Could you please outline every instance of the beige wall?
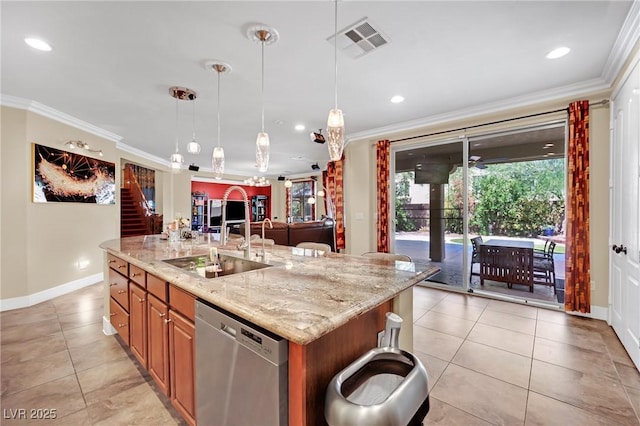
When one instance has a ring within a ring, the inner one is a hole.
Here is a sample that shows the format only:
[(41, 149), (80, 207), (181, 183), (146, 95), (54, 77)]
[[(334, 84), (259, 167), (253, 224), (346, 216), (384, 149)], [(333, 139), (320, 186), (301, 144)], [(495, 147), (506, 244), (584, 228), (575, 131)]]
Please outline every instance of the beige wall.
[[(103, 272), (103, 253), (99, 246), (103, 241), (119, 237), (120, 201), (117, 195), (115, 205), (105, 205), (74, 203), (32, 203), (32, 184), (33, 178), (32, 143), (64, 150), (63, 142), (73, 139), (81, 140), (88, 143), (94, 149), (104, 150), (102, 160), (116, 163), (116, 185), (120, 188), (122, 163), (129, 161), (157, 170), (157, 199), (159, 212), (172, 220), (175, 212), (190, 215), (190, 186), (191, 174), (187, 172), (172, 175), (166, 166), (117, 149), (113, 142), (37, 114), (16, 108), (1, 107), (0, 201), (3, 208), (0, 212), (0, 299), (4, 300), (31, 295), (98, 274)], [(78, 261), (89, 261), (85, 269), (79, 269)]]
[(2, 204), (0, 212), (0, 243), (2, 247), (0, 255), (0, 298), (6, 298), (20, 296), (28, 293), (26, 284), (27, 262), (27, 239), (25, 234), (27, 227), (27, 202), (31, 189), (28, 178), (30, 150), (27, 142), (26, 129), (27, 113), (22, 110), (7, 108), (2, 108), (0, 113), (1, 123), (1, 145), (0, 181)]
[[(98, 246), (102, 241), (119, 236), (119, 221), (118, 206), (75, 203), (32, 203), (33, 164), (32, 143), (63, 149), (63, 142), (70, 139), (78, 139), (87, 142), (95, 149), (103, 149), (105, 161), (115, 162), (116, 152), (113, 143), (31, 112), (2, 107), (2, 205), (11, 207), (2, 210), (2, 271), (1, 294), (2, 299), (29, 295), (102, 272), (102, 253)], [(85, 270), (78, 267), (78, 261), (89, 261)]]
[[(568, 107), (573, 98), (548, 104), (516, 109), (496, 114), (437, 125), (399, 134), (382, 135), (376, 138), (350, 142), (346, 148), (345, 177), (346, 235), (348, 253), (355, 254), (376, 250), (376, 188), (375, 141), (382, 139), (396, 139), (475, 125)], [(591, 143), (591, 200), (599, 200), (591, 204), (591, 242), (592, 305), (608, 308), (608, 230), (609, 218), (608, 187), (609, 165), (609, 108), (596, 106), (591, 108), (590, 121)], [(476, 134), (521, 126), (550, 119), (546, 116), (542, 118), (532, 118), (514, 123), (497, 124), (474, 130)], [(597, 101), (608, 97), (609, 92), (600, 92), (584, 98)], [(449, 134), (430, 139), (443, 140), (454, 135)], [(369, 157), (369, 162), (360, 160)]]

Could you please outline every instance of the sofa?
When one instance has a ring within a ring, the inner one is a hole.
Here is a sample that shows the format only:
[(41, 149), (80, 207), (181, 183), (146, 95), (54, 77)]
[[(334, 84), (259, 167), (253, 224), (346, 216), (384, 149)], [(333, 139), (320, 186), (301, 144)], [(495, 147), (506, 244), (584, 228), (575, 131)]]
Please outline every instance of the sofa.
[[(268, 223), (265, 227), (265, 238), (274, 240), (275, 244), (281, 245), (294, 246), (301, 242), (317, 242), (329, 244), (335, 253), (334, 238), (334, 221), (331, 219), (325, 219), (321, 221), (314, 221), (289, 223), (272, 221), (273, 228), (269, 228)], [(252, 222), (250, 226), (250, 235), (262, 235), (262, 222)], [(244, 235), (244, 223), (241, 223), (238, 230), (240, 235)]]

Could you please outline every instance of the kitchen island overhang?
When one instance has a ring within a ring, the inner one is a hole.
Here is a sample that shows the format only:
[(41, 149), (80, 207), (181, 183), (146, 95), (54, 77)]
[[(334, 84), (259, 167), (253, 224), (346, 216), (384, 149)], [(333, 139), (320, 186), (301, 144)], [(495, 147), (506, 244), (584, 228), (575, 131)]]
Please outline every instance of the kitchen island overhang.
[(208, 302), (224, 309), (299, 345), (306, 345), (388, 300), (393, 299), (405, 290), (439, 271), (438, 267), (407, 262), (390, 261), (333, 253), (320, 256), (300, 255), (302, 250), (286, 246), (272, 246), (267, 249), (266, 261), (271, 267), (213, 279), (196, 276), (166, 264), (163, 260), (195, 255), (209, 255), (210, 247), (217, 247), (221, 253), (242, 258), (242, 252), (231, 245), (224, 247), (213, 241), (196, 243), (187, 240), (176, 242), (161, 239), (159, 235), (151, 235), (110, 240), (99, 245), (102, 249)]

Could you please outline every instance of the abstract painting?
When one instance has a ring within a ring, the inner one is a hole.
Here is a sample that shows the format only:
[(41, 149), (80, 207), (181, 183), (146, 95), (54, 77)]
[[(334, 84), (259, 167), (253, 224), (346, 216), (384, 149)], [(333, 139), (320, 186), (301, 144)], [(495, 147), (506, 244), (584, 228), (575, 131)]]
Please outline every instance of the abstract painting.
[(116, 189), (115, 184), (115, 164), (78, 154), (39, 145), (34, 143), (33, 148), (34, 179), (33, 190), (33, 201), (38, 203), (57, 202), (73, 202), (103, 204), (115, 204)]

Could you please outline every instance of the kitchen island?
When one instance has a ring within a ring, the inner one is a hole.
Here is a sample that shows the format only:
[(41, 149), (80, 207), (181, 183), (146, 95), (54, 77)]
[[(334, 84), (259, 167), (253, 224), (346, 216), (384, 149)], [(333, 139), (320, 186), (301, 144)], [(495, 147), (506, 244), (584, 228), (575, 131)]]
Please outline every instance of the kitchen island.
[[(320, 254), (316, 252), (283, 246), (267, 246), (264, 262), (273, 266), (227, 276), (210, 279), (174, 267), (163, 260), (199, 255), (209, 255), (210, 247), (216, 247), (220, 254), (242, 257), (244, 253), (231, 244), (222, 247), (207, 238), (198, 243), (187, 240), (172, 242), (156, 236), (140, 236), (107, 241), (100, 246), (106, 251), (105, 276), (113, 275), (111, 261), (115, 266), (121, 261), (128, 265), (118, 265), (120, 275), (126, 268), (130, 280), (136, 281), (134, 275), (144, 273), (152, 283), (162, 279), (183, 301), (183, 293), (199, 298), (242, 318), (289, 341), (289, 424), (324, 424), (322, 414), (325, 388), (331, 377), (377, 343), (377, 333), (384, 328), (385, 312), (393, 311), (401, 315), (406, 322), (401, 339), (401, 347), (412, 351), (411, 330), (412, 324), (411, 287), (439, 270), (435, 267), (405, 262), (394, 262), (333, 253)], [(105, 296), (112, 300), (114, 280), (105, 278), (106, 286)], [(113, 312), (109, 312), (106, 317), (113, 317)], [(145, 297), (139, 296), (138, 301), (142, 302)], [(139, 282), (130, 286), (138, 288)]]

